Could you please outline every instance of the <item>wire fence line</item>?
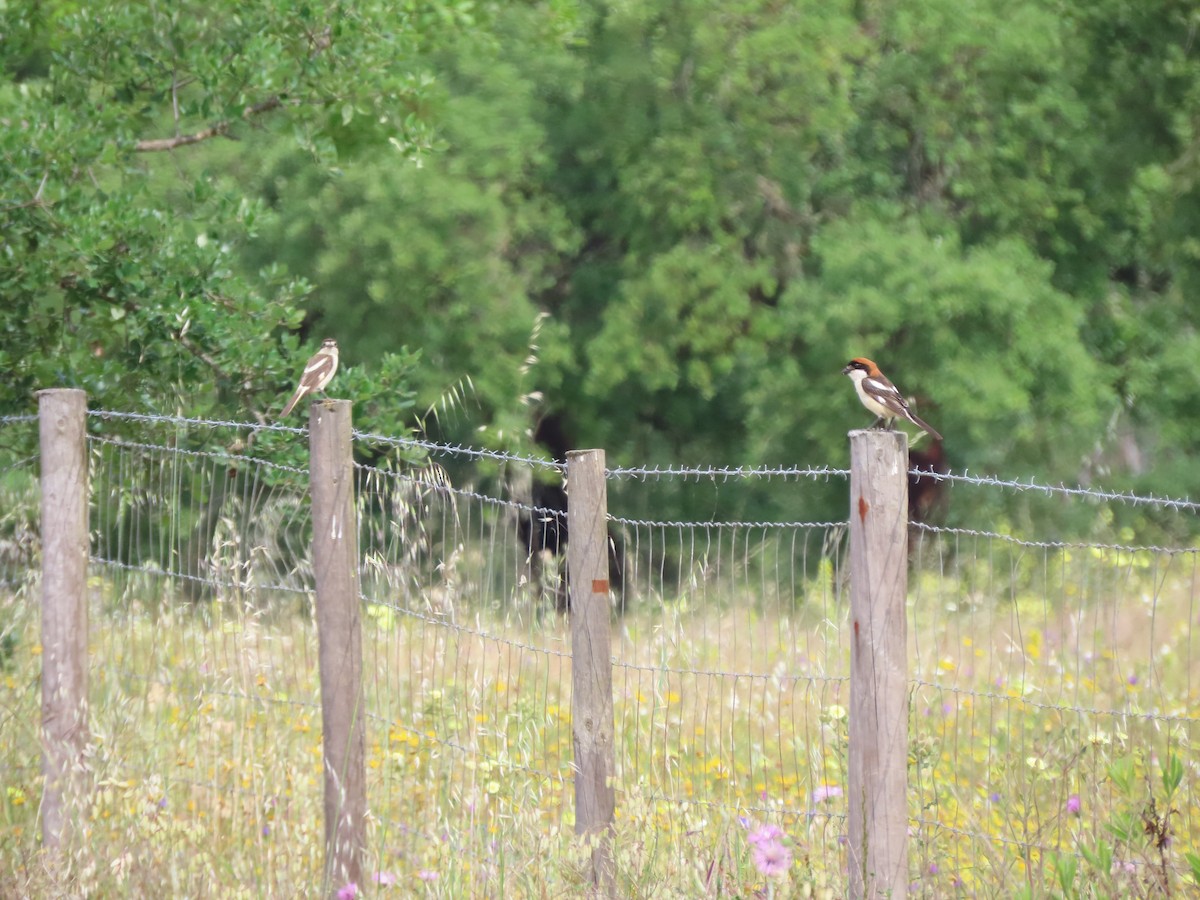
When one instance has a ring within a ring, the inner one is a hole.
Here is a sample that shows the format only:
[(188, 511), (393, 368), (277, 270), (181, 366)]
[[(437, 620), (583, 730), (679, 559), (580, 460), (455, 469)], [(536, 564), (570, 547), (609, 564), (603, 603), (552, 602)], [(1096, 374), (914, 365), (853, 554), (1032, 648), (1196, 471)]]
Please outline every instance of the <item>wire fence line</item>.
[[(917, 522), (909, 530), (909, 890), (919, 896), (1011, 896), (1013, 886), (1031, 885), (1036, 896), (1059, 882), (1065, 858), (1085, 867), (1108, 846), (1109, 870), (1091, 874), (1117, 893), (1153, 894), (1157, 878), (1177, 887), (1188, 879), (1186, 852), (1200, 841), (1200, 772), (1195, 755), (1200, 658), (1193, 636), (1199, 613), (1191, 502), (975, 477), (943, 477), (956, 524)], [(297, 428), (96, 410), (89, 415), (91, 668), (90, 763), (99, 791), (89, 821), (94, 846), (178, 871), (185, 891), (234, 880), (269, 896), (302, 892), (322, 867), (320, 723), (308, 476)], [(546, 864), (545, 847), (572, 828), (571, 638), (566, 610), (566, 511), (535, 499), (539, 479), (562, 480), (563, 468), (535, 457), (356, 433), (355, 442), (429, 454), (355, 466), (364, 655), (371, 874), (415, 888), (435, 877), (477, 895)], [(612, 670), (618, 834), (655, 835), (655, 847), (618, 858), (626, 878), (642, 867), (681, 884), (716, 866), (754, 881), (746, 840), (756, 825), (775, 824), (787, 834), (796, 882), (844, 884), (849, 668), (847, 521), (717, 521), (628, 513), (621, 492), (609, 506), (609, 568), (613, 602)], [(0, 571), (5, 616), (1, 643), (15, 666), (36, 661), (37, 456), (27, 452), (34, 416), (0, 421), (1, 472)], [(1114, 527), (1108, 540), (1093, 526), (1070, 538), (972, 520), (975, 509), (990, 515), (995, 495), (1041, 494), (1067, 503), (1149, 505), (1179, 518), (1174, 533), (1161, 522), (1145, 544)], [(676, 481), (691, 491), (775, 479), (803, 505), (809, 485), (846, 480), (848, 469), (819, 467), (609, 467), (605, 476), (635, 492), (644, 480)], [(34, 734), (0, 729), (7, 784), (35, 793)], [(36, 721), (36, 697), (14, 677), (6, 703), (9, 719)], [(263, 431), (252, 455), (235, 436)], [(453, 459), (457, 482), (427, 456)], [(229, 860), (231, 840), (250, 849)]]
[[(1032, 477), (1025, 480), (1006, 479), (988, 475), (973, 475), (968, 471), (958, 472), (913, 468), (909, 474), (934, 481), (991, 487), (1020, 492), (1029, 492), (1189, 511), (1200, 511), (1200, 502), (1125, 491), (1112, 491), (1099, 487), (1042, 484)], [(614, 479), (633, 478), (642, 480), (660, 478), (706, 479), (799, 478), (824, 479), (849, 477), (849, 469), (829, 466), (656, 466), (615, 466), (607, 469), (605, 474)], [(377, 434), (355, 430), (354, 438), (366, 442), (425, 451), (439, 455), (507, 462), (565, 472), (564, 463), (535, 456), (409, 437)], [(95, 418), (193, 427), (234, 429), (249, 432), (268, 431), (297, 435), (306, 434), (307, 428), (273, 423), (258, 423), (107, 410), (89, 410), (88, 415)], [(0, 416), (0, 425), (37, 422), (35, 415)]]

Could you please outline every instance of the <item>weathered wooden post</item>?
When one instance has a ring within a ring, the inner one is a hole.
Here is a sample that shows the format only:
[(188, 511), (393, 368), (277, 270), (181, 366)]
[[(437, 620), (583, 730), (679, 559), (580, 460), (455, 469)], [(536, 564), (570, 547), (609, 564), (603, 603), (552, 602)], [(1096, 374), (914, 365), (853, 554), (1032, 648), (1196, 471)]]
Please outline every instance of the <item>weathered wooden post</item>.
[(612, 689), (612, 659), (608, 570), (607, 493), (605, 478), (605, 455), (603, 450), (569, 451), (567, 460), (568, 530), (567, 567), (572, 637), (572, 716), (576, 834), (597, 836), (592, 855), (594, 886), (599, 893), (615, 897), (615, 874), (609, 832), (614, 819), (615, 795), (612, 779), (614, 772), (614, 713)]
[(848, 787), (849, 803), (848, 828), (850, 892), (852, 900), (883, 898), (902, 900), (907, 894), (907, 627), (906, 604), (908, 555), (907, 502), (908, 447), (906, 435), (901, 431), (857, 430), (851, 432), (850, 517), (850, 586), (851, 644)]
[(325, 886), (330, 897), (350, 882), (362, 886), (362, 854), (365, 843), (365, 716), (362, 680), (362, 646), (359, 588), (355, 475), (352, 452), (351, 402), (343, 400), (314, 401), (310, 408), (310, 480), (313, 526), (313, 548), (322, 710), (326, 857)]
[(41, 475), (42, 604), (42, 719), (44, 792), (41, 806), (43, 846), (56, 850), (70, 838), (70, 822), (81, 813), (79, 799), (84, 787), (84, 751), (88, 736), (87, 661), (88, 625), (86, 581), (89, 552), (88, 519), (88, 470), (86, 440), (87, 397), (84, 391), (75, 389), (49, 389), (38, 392)]

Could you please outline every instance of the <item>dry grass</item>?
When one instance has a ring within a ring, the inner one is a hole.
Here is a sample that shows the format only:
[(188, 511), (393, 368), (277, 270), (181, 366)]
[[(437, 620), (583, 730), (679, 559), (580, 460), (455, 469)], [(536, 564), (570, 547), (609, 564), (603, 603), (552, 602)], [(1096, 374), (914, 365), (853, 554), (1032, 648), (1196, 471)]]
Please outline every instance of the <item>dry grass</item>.
[[(1200, 772), (1194, 751), (1200, 656), (1194, 646), (1196, 584), (1190, 561), (1056, 551), (1028, 560), (929, 554), (911, 580), (910, 861), (914, 897), (1182, 896), (1189, 852), (1200, 842)], [(302, 896), (322, 894), (321, 745), (315, 634), (306, 616), (219, 599), (200, 607), (144, 609), (98, 576), (92, 583), (90, 798), (78, 812), (78, 840), (57, 860), (39, 851), (38, 629), (30, 587), (5, 597), (3, 613), (18, 641), (3, 675), (0, 751), (5, 783), (0, 896)], [(721, 594), (717, 582), (684, 577), (668, 597), (648, 590), (614, 629), (618, 817), (614, 842), (621, 891), (628, 896), (842, 896), (844, 862), (847, 660), (842, 596), (829, 569), (817, 569), (786, 604), (745, 586)], [(360, 885), (362, 893), (403, 896), (575, 896), (583, 883), (587, 851), (573, 835), (569, 635), (565, 619), (504, 606), (486, 613), (425, 598), (418, 612), (381, 604), (366, 607), (364, 643), (368, 702), (369, 872), (393, 884)], [(769, 820), (785, 829), (794, 858), (784, 879), (764, 879), (750, 862), (746, 827)]]

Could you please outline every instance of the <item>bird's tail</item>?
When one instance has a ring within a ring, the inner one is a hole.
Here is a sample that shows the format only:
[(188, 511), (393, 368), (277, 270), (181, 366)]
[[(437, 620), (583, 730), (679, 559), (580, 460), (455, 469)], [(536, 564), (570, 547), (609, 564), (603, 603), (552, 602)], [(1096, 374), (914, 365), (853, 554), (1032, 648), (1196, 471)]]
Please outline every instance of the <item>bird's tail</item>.
[(940, 434), (910, 410), (906, 410), (908, 417), (912, 423), (916, 425), (932, 437), (936, 441), (944, 440)]
[(281, 420), (286, 418), (306, 393), (302, 388), (295, 392), (278, 417)]

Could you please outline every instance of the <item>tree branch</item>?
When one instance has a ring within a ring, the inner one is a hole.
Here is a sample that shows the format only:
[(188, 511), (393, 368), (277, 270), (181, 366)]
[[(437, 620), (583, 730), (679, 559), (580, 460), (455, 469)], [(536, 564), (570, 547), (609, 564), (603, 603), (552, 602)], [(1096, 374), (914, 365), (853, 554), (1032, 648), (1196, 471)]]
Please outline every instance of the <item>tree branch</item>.
[[(227, 133), (232, 126), (234, 120), (224, 120), (200, 131), (168, 138), (139, 140), (133, 147), (137, 152), (155, 152), (168, 151), (184, 146), (201, 142)], [(276, 95), (257, 103), (243, 108), (241, 119), (247, 120), (280, 107), (284, 101), (282, 96)]]

